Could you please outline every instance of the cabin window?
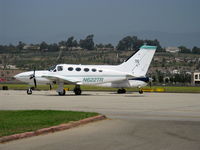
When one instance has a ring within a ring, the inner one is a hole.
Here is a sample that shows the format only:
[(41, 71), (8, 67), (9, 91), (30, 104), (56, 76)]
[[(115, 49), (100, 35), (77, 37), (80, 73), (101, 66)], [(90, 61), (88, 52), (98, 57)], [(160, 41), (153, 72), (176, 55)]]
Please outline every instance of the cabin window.
[(63, 70), (63, 66), (58, 66), (57, 69), (58, 71), (62, 71)]
[(99, 70), (99, 72), (103, 72), (103, 70)]
[(198, 75), (196, 73), (195, 78), (196, 79), (198, 79)]
[(69, 71), (73, 71), (73, 67), (69, 67), (68, 69)]
[(84, 71), (87, 72), (89, 71), (89, 68), (84, 68)]
[(55, 72), (56, 69), (56, 65), (55, 65), (51, 67), (50, 66), (49, 71), (51, 71)]
[(76, 71), (81, 71), (81, 68), (78, 67), (77, 69), (76, 67)]
[(93, 67), (92, 72), (96, 72), (96, 69), (94, 68)]

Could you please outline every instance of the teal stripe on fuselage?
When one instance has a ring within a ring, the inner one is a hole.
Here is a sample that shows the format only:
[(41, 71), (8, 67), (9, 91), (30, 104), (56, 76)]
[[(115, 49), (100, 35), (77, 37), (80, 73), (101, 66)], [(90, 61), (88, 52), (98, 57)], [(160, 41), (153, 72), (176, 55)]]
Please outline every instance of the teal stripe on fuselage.
[(139, 48), (141, 49), (150, 49), (154, 50), (158, 47), (154, 46), (144, 45)]

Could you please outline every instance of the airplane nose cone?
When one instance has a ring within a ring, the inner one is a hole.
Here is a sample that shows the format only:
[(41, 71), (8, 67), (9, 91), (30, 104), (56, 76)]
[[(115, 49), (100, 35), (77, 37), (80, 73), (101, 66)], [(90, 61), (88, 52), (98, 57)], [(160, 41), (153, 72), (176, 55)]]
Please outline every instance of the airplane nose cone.
[(20, 73), (14, 76), (14, 78), (20, 81), (25, 82), (29, 81), (30, 79), (31, 72), (23, 72), (21, 73)]
[(19, 74), (18, 74), (13, 77), (16, 79), (20, 78), (19, 77)]
[(15, 78), (21, 81), (22, 80), (28, 78), (29, 78), (31, 73), (29, 72), (23, 72), (21, 73), (20, 73), (14, 76), (14, 78)]

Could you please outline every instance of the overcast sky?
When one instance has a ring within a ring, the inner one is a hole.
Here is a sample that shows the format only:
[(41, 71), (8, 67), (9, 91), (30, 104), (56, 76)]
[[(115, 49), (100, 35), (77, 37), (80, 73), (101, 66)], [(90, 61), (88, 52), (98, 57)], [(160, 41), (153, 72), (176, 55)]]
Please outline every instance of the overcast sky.
[[(96, 42), (109, 42), (109, 37), (111, 43), (115, 43), (119, 41), (113, 41), (121, 38), (125, 35), (137, 32), (145, 32), (150, 33), (155, 32), (159, 33), (159, 32), (171, 34), (196, 34), (200, 33), (200, 0), (0, 0), (0, 44), (7, 44), (12, 43), (14, 44), (21, 40), (28, 43), (35, 43), (43, 41), (52, 42), (56, 42), (67, 39), (70, 36), (74, 35), (78, 40), (89, 34), (94, 34)], [(198, 36), (197, 42), (200, 41), (200, 37)]]

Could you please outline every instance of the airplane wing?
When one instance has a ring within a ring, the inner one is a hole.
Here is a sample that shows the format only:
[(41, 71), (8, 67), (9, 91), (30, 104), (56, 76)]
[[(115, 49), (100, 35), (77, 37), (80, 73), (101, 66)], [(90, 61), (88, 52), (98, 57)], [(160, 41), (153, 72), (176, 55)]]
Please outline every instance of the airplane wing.
[(54, 80), (59, 81), (71, 84), (81, 84), (81, 80), (74, 80), (74, 77), (73, 79), (71, 78), (60, 75), (45, 75), (41, 76), (44, 77), (52, 81), (56, 81)]

